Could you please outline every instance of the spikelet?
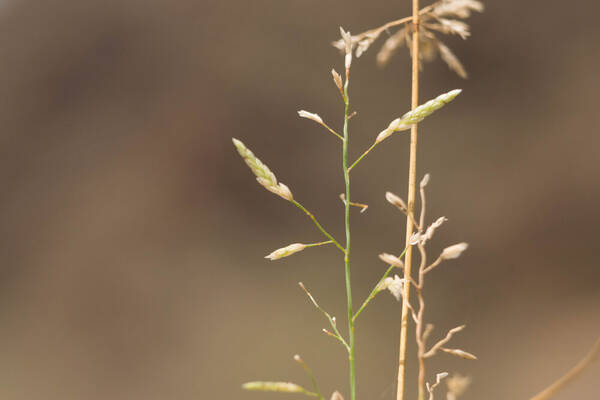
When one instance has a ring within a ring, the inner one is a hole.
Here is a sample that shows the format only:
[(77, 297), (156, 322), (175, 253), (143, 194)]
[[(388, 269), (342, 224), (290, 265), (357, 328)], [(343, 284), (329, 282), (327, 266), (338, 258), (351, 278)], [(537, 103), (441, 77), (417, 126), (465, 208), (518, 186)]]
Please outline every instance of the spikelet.
[(409, 129), (413, 125), (422, 121), (434, 112), (453, 100), (461, 93), (462, 89), (456, 89), (443, 94), (419, 106), (413, 110), (408, 112), (401, 117), (394, 120), (390, 123), (388, 127), (377, 136), (376, 140), (377, 144), (385, 139), (395, 132)]
[(441, 348), (441, 350), (449, 354), (451, 354), (459, 357), (462, 358), (470, 360), (477, 360), (476, 356), (463, 350), (459, 349), (455, 349)]
[(297, 252), (304, 250), (307, 246), (304, 244), (299, 243), (295, 243), (276, 250), (264, 257), (271, 260), (277, 260), (282, 258), (287, 257)]
[(403, 296), (404, 284), (405, 280), (401, 278), (397, 275), (395, 275), (394, 278), (388, 277), (384, 279), (378, 287), (378, 290), (385, 290), (385, 289), (389, 290), (392, 295), (399, 301)]
[(448, 66), (452, 70), (458, 74), (461, 78), (466, 79), (468, 75), (463, 65), (453, 52), (444, 44), (438, 40), (437, 42), (438, 50), (442, 59)]
[(448, 391), (447, 396), (447, 400), (455, 400), (464, 393), (467, 389), (471, 382), (471, 377), (463, 376), (459, 374), (456, 374), (446, 380)]
[(454, 259), (458, 258), (468, 247), (468, 244), (464, 242), (450, 246), (446, 248), (442, 251), (441, 258), (446, 260), (450, 259)]
[(246, 390), (259, 391), (277, 392), (298, 393), (307, 393), (308, 391), (300, 386), (296, 384), (288, 382), (264, 382), (259, 381), (255, 382), (249, 382), (242, 385), (242, 388)]
[(339, 391), (334, 391), (332, 395), (330, 400), (344, 400), (343, 397)]
[(444, 0), (434, 7), (432, 14), (438, 17), (453, 16), (464, 19), (469, 17), (472, 11), (483, 12), (484, 6), (480, 1), (476, 0)]
[(324, 123), (321, 117), (317, 114), (309, 112), (304, 110), (300, 110), (299, 112), (298, 110), (298, 115), (303, 118), (309, 119), (314, 121), (320, 124), (324, 124)]
[(404, 267), (404, 263), (397, 257), (391, 254), (385, 253), (379, 254), (379, 258), (384, 262), (389, 265), (392, 265), (399, 268), (403, 268)]
[(398, 208), (403, 212), (407, 212), (407, 206), (405, 202), (398, 196), (391, 192), (386, 192), (385, 196), (387, 201)]
[(334, 82), (337, 88), (341, 91), (343, 91), (343, 83), (341, 75), (334, 69), (331, 70), (333, 71), (331, 71)]
[(418, 123), (442, 107), (456, 98), (461, 93), (462, 89), (456, 89), (443, 94), (419, 106), (414, 110), (408, 112), (403, 116), (395, 129), (398, 130), (407, 129), (412, 125)]
[(258, 182), (269, 191), (289, 201), (293, 201), (293, 196), (289, 188), (281, 182), (279, 184), (273, 172), (254, 155), (240, 140), (233, 138), (232, 141), (238, 152), (248, 166), (254, 174)]
[(425, 233), (421, 234), (418, 235), (418, 241), (419, 241), (421, 245), (423, 245), (434, 236), (432, 235), (434, 234), (436, 229), (440, 227), (443, 223), (447, 221), (447, 217), (440, 217), (434, 222), (426, 229)]
[(405, 42), (408, 31), (406, 27), (399, 30), (388, 38), (384, 43), (382, 47), (378, 53), (376, 57), (377, 65), (381, 67), (385, 66), (389, 61), (394, 52), (399, 48), (402, 47)]

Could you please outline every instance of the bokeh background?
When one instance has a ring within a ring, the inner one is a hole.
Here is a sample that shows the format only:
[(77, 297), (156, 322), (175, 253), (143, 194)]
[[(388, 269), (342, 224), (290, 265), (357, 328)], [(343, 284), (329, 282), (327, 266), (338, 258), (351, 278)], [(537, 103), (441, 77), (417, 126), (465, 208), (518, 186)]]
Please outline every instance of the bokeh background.
[[(334, 248), (318, 248), (275, 263), (263, 259), (265, 254), (288, 243), (320, 241), (319, 233), (297, 209), (259, 187), (230, 144), (232, 135), (245, 141), (337, 236), (342, 232), (340, 144), (317, 125), (297, 117), (296, 109), (308, 109), (339, 128), (343, 109), (328, 71), (342, 68), (342, 58), (328, 43), (337, 38), (339, 24), (356, 33), (410, 13), (409, 1), (207, 0), (4, 0), (0, 5), (0, 392), (2, 399), (274, 399), (286, 396), (241, 392), (241, 382), (260, 379), (308, 381), (291, 357), (298, 352), (312, 366), (325, 393), (338, 389), (347, 394), (345, 357), (340, 345), (319, 332), (326, 323), (296, 286), (301, 279), (328, 310), (344, 319), (343, 265)], [(575, 5), (557, 1), (488, 0), (485, 13), (471, 18), (473, 38), (445, 40), (467, 66), (471, 78), (463, 82), (439, 61), (424, 66), (421, 95), (424, 100), (459, 86), (465, 90), (458, 100), (422, 124), (418, 173), (430, 172), (429, 215), (450, 218), (430, 246), (433, 255), (449, 244), (467, 240), (471, 246), (463, 258), (445, 265), (428, 281), (428, 321), (436, 323), (435, 336), (460, 323), (469, 326), (453, 343), (480, 356), (477, 363), (441, 356), (430, 364), (430, 373), (446, 370), (472, 375), (474, 383), (463, 399), (526, 399), (566, 371), (584, 354), (600, 333), (600, 294), (598, 256), (600, 185), (598, 106), (600, 59), (599, 4), (591, 1)], [(403, 218), (383, 200), (386, 189), (405, 195), (409, 135), (399, 135), (388, 140), (353, 172), (355, 200), (371, 205), (365, 214), (354, 213), (354, 288), (357, 301), (362, 300), (386, 267), (376, 257), (381, 251), (398, 252), (403, 241)], [(351, 93), (358, 116), (351, 123), (353, 159), (389, 121), (408, 110), (410, 102), (410, 60), (404, 48), (385, 70), (375, 67), (373, 50), (354, 63)], [(380, 295), (361, 317), (357, 328), (359, 399), (393, 400), (400, 307), (390, 295)], [(598, 363), (556, 399), (598, 398)], [(409, 393), (414, 395), (415, 363), (409, 363)]]

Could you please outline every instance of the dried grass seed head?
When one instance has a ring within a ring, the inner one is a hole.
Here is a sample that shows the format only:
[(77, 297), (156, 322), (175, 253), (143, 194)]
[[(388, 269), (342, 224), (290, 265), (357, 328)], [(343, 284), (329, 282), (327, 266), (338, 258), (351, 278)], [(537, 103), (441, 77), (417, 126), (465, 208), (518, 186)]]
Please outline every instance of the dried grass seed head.
[(447, 221), (447, 217), (440, 217), (428, 227), (424, 233), (416, 232), (411, 239), (410, 243), (413, 245), (419, 243), (422, 245), (426, 244), (427, 241), (431, 240), (437, 228), (439, 228), (443, 223)]
[(343, 90), (343, 83), (341, 75), (334, 69), (331, 70), (331, 71), (334, 82), (337, 88), (341, 91)]
[(428, 173), (426, 173), (423, 177), (421, 181), (420, 182), (420, 187), (421, 189), (425, 188), (428, 184), (430, 180), (430, 174)]
[(445, 260), (451, 259), (455, 259), (461, 256), (462, 253), (468, 248), (468, 244), (464, 242), (463, 242), (448, 247), (443, 250), (441, 255), (440, 257)]
[(386, 192), (385, 197), (388, 202), (393, 205), (400, 209), (403, 213), (407, 211), (407, 206), (405, 202), (398, 196), (391, 192)]
[(332, 395), (330, 400), (344, 400), (343, 397), (339, 391), (334, 391)]
[(383, 290), (388, 289), (398, 302), (403, 296), (404, 284), (405, 280), (401, 278), (396, 274), (393, 278), (389, 277), (385, 278), (381, 283), (378, 290)]
[(391, 254), (385, 253), (379, 254), (379, 258), (384, 262), (389, 265), (392, 265), (399, 268), (403, 268), (404, 264), (401, 259)]
[(470, 353), (460, 349), (455, 349), (441, 348), (441, 350), (449, 354), (451, 354), (459, 357), (464, 359), (473, 360), (477, 360), (476, 356)]
[(318, 114), (309, 112), (304, 110), (300, 110), (299, 109), (298, 114), (301, 118), (304, 118), (312, 120), (320, 124), (324, 124), (324, 122), (320, 116)]
[(352, 56), (353, 40), (352, 35), (348, 32), (344, 31), (344, 30), (341, 26), (340, 28), (340, 32), (344, 43), (345, 57), (345, 67), (347, 71), (350, 68), (352, 60)]
[(473, 11), (480, 12), (484, 12), (484, 6), (482, 2), (477, 0), (443, 0), (432, 9), (432, 14), (438, 17), (443, 17), (452, 16), (464, 19), (469, 17)]
[(455, 374), (446, 380), (446, 384), (448, 389), (447, 400), (455, 400), (462, 395), (466, 391), (469, 386), (471, 382), (471, 378), (467, 376), (463, 376), (459, 374)]

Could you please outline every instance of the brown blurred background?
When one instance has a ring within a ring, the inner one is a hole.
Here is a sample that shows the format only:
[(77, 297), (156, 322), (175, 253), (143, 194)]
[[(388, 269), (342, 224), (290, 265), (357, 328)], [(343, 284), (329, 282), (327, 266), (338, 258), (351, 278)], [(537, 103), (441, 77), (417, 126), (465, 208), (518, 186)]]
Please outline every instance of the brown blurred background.
[[(342, 263), (333, 248), (318, 248), (276, 263), (263, 260), (264, 254), (289, 243), (321, 240), (319, 234), (297, 209), (260, 188), (232, 148), (230, 137), (242, 138), (331, 230), (341, 237), (342, 226), (340, 154), (337, 141), (313, 123), (298, 118), (295, 111), (304, 107), (340, 127), (342, 108), (328, 71), (341, 67), (342, 58), (328, 43), (337, 37), (339, 24), (356, 33), (409, 13), (409, 1), (359, 1), (67, 0), (5, 0), (0, 5), (0, 285), (0, 394), (3, 399), (279, 399), (287, 396), (241, 392), (242, 381), (268, 379), (308, 382), (291, 357), (298, 352), (313, 368), (327, 394), (337, 388), (347, 395), (345, 356), (340, 346), (320, 333), (326, 322), (309, 304), (295, 283), (302, 279), (326, 308), (341, 320), (345, 310)], [(459, 240), (472, 244), (465, 257), (442, 267), (428, 283), (428, 321), (436, 323), (436, 336), (461, 323), (469, 326), (453, 343), (480, 356), (476, 363), (441, 356), (429, 365), (431, 374), (445, 369), (471, 375), (475, 381), (463, 399), (525, 399), (573, 366), (600, 333), (598, 243), (600, 176), (597, 95), (600, 90), (600, 29), (597, 2), (487, 1), (486, 13), (471, 18), (473, 38), (447, 40), (470, 72), (470, 79), (462, 82), (439, 61), (425, 65), (421, 92), (423, 100), (457, 87), (465, 89), (459, 99), (422, 125), (418, 171), (431, 173), (429, 215), (450, 218), (431, 245), (432, 253)], [(355, 200), (371, 204), (366, 214), (354, 214), (354, 277), (356, 301), (363, 299), (385, 268), (375, 255), (400, 249), (404, 221), (382, 198), (386, 189), (405, 194), (408, 135), (398, 135), (379, 148), (353, 173)], [(389, 121), (409, 109), (410, 61), (404, 48), (383, 71), (375, 67), (373, 50), (354, 63), (351, 94), (359, 116), (352, 122), (353, 159)], [(400, 308), (390, 295), (381, 295), (361, 317), (357, 328), (359, 399), (393, 400)], [(556, 399), (598, 398), (599, 363)], [(414, 361), (409, 367), (410, 393), (414, 394)]]

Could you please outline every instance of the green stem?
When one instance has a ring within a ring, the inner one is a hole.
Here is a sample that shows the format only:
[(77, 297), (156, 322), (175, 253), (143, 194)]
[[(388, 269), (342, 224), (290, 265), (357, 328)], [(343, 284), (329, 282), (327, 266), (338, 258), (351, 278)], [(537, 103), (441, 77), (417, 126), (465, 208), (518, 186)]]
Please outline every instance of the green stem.
[(320, 391), (313, 373), (311, 369), (308, 366), (300, 357), (301, 356), (295, 356), (296, 361), (301, 365), (309, 377), (313, 386), (315, 392), (320, 400), (324, 400), (324, 399)]
[(334, 244), (343, 252), (345, 253), (345, 249), (325, 230), (310, 211), (309, 211), (303, 206), (295, 200), (291, 200), (292, 205), (293, 204), (304, 212), (314, 223), (321, 232)]
[(307, 247), (305, 248), (314, 247), (330, 244), (333, 244), (333, 241), (330, 240), (328, 241), (321, 242), (309, 244), (304, 245)]
[(364, 152), (348, 169), (348, 172), (350, 172), (363, 158), (367, 156), (370, 151), (374, 149), (379, 142), (376, 142)]
[[(352, 320), (355, 321), (358, 316), (368, 304), (377, 294), (380, 290), (379, 288), (382, 282), (388, 277), (392, 270), (398, 267), (392, 265), (391, 264), (382, 277), (369, 295), (354, 315)], [(407, 248), (405, 248), (402, 253), (397, 258), (402, 258), (405, 253)]]
[(351, 201), (350, 192), (350, 180), (348, 164), (348, 146), (349, 138), (348, 131), (349, 107), (348, 84), (348, 70), (346, 76), (346, 81), (344, 87), (345, 107), (344, 128), (343, 132), (344, 136), (343, 149), (343, 169), (346, 193), (345, 194), (345, 222), (346, 242), (345, 255), (344, 259), (345, 263), (345, 277), (347, 298), (348, 318), (349, 342), (350, 384), (351, 400), (356, 400), (356, 394), (355, 357), (355, 342), (352, 299), (350, 269), (350, 205)]

